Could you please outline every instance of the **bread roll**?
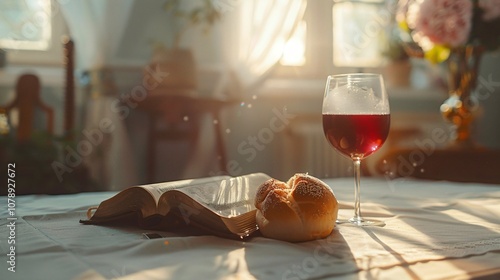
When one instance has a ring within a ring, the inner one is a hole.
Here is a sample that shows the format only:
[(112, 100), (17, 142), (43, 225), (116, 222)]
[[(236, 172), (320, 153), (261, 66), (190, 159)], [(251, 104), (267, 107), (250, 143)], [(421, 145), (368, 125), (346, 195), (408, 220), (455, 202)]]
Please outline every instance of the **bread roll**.
[(312, 240), (327, 237), (332, 231), (334, 227), (338, 212), (338, 202), (332, 190), (322, 181), (312, 176), (305, 174), (295, 174), (287, 183), (274, 179), (270, 179), (262, 184), (257, 191), (255, 201), (255, 205), (257, 209), (256, 218), (259, 228), (263, 236), (276, 239), (293, 242), (298, 242)]

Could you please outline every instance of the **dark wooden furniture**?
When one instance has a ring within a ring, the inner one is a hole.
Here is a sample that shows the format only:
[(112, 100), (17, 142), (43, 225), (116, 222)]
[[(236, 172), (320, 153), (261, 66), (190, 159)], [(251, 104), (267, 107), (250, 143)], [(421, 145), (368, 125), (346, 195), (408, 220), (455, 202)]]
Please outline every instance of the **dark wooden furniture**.
[[(10, 118), (14, 117), (13, 110), (17, 111), (18, 120), (17, 127), (10, 127), (10, 134), (0, 135), (0, 165), (5, 166), (12, 164), (15, 168), (16, 195), (36, 193), (47, 193), (45, 186), (38, 185), (42, 182), (49, 184), (48, 188), (55, 189), (56, 180), (51, 168), (51, 163), (57, 158), (57, 151), (52, 141), (54, 125), (53, 126), (54, 118), (53, 109), (48, 106), (41, 100), (40, 95), (41, 88), (39, 78), (33, 74), (23, 74), (18, 77), (14, 99), (11, 103), (0, 109)], [(46, 128), (40, 129), (37, 119), (40, 112), (45, 113), (44, 123)], [(5, 174), (0, 174), (0, 180), (6, 181)], [(5, 195), (6, 189), (1, 189), (0, 194)]]
[(151, 94), (144, 100), (139, 103), (138, 108), (148, 114), (149, 124), (147, 159), (147, 178), (149, 182), (154, 182), (157, 157), (157, 144), (161, 141), (185, 141), (189, 143), (191, 151), (188, 157), (188, 161), (194, 156), (193, 149), (197, 145), (198, 141), (203, 141), (203, 135), (200, 135), (201, 120), (204, 115), (210, 114), (214, 121), (213, 126), (216, 144), (215, 148), (218, 156), (219, 164), (219, 168), (221, 172), (227, 174), (227, 157), (222, 132), (220, 128), (220, 112), (225, 107), (236, 103), (236, 101), (232, 101), (188, 95), (183, 91), (170, 89), (162, 93)]
[(64, 53), (65, 75), (65, 82), (64, 105), (64, 118), (63, 129), (64, 135), (67, 140), (74, 140), (74, 131), (75, 103), (75, 98), (74, 71), (74, 51), (75, 49), (73, 41), (68, 37), (64, 37), (63, 40)]
[[(21, 74), (17, 81), (14, 100), (4, 107), (0, 107), (0, 112), (4, 112), (7, 116), (12, 117), (11, 111), (16, 109), (18, 114), (18, 123), (14, 134), (1, 135), (0, 158), (0, 163), (16, 163), (16, 169), (18, 186), (16, 194), (31, 194), (35, 193), (52, 194), (60, 194), (87, 191), (96, 191), (101, 189), (90, 178), (88, 170), (84, 163), (73, 165), (67, 165), (68, 151), (75, 143), (74, 127), (75, 107), (74, 80), (73, 70), (74, 66), (74, 44), (68, 37), (63, 40), (64, 48), (65, 80), (64, 96), (63, 138), (54, 135), (54, 110), (44, 103), (40, 97), (41, 89), (41, 83), (37, 75), (29, 73)], [(45, 114), (44, 122), (46, 127), (42, 127), (37, 123), (41, 112)], [(7, 190), (0, 190), (1, 194)]]
[(500, 150), (494, 150), (478, 147), (455, 147), (451, 146), (432, 149), (426, 147), (398, 148), (391, 149), (387, 154), (383, 156), (383, 162), (379, 162), (378, 167), (380, 173), (388, 174), (392, 177), (411, 177), (432, 180), (441, 180), (461, 182), (472, 182), (492, 184), (500, 184)]
[(23, 142), (29, 140), (33, 132), (35, 118), (35, 114), (38, 109), (45, 113), (46, 117), (46, 129), (49, 134), (53, 134), (54, 122), (54, 116), (53, 109), (48, 106), (41, 100), (40, 95), (41, 86), (39, 78), (33, 74), (23, 74), (17, 79), (15, 99), (9, 104), (4, 107), (0, 108), (4, 110), (8, 116), (12, 110), (17, 109), (19, 114), (19, 121), (16, 136), (17, 141)]
[[(19, 76), (16, 86), (16, 91), (15, 99), (9, 104), (4, 107), (0, 107), (8, 116), (13, 109), (17, 109), (19, 114), (19, 123), (16, 136), (18, 141), (27, 141), (31, 136), (33, 131), (36, 111), (41, 110), (46, 116), (46, 130), (51, 136), (54, 132), (54, 114), (53, 109), (44, 103), (40, 98), (41, 84), (37, 74), (26, 73)], [(74, 78), (73, 74), (74, 62), (74, 43), (68, 38), (63, 39), (64, 49), (65, 79), (64, 102), (64, 126), (63, 131), (68, 140), (72, 140), (72, 135), (74, 127), (75, 104), (74, 91)]]

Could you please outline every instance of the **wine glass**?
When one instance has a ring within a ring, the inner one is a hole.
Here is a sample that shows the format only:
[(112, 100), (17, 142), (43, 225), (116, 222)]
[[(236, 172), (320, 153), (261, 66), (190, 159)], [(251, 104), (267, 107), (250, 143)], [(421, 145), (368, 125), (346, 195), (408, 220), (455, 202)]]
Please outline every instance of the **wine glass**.
[(360, 73), (333, 75), (328, 76), (325, 91), (322, 108), (323, 122), (323, 129), (328, 142), (339, 152), (353, 161), (354, 167), (355, 193), (354, 216), (347, 221), (336, 221), (340, 223), (347, 222), (360, 226), (385, 226), (383, 221), (363, 219), (361, 215), (360, 194), (360, 170), (361, 160), (378, 150), (384, 143), (388, 135), (390, 124), (390, 112), (388, 99), (382, 76), (378, 74)]

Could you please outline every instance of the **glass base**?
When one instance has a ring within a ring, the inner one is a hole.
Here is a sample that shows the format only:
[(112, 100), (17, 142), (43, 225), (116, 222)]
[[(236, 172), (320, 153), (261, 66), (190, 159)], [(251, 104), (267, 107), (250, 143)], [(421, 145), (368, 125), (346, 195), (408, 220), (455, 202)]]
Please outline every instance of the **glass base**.
[(386, 225), (385, 222), (377, 220), (370, 220), (362, 218), (353, 217), (353, 218), (347, 220), (343, 219), (338, 219), (336, 220), (336, 224), (351, 224), (357, 226), (372, 226), (383, 227)]

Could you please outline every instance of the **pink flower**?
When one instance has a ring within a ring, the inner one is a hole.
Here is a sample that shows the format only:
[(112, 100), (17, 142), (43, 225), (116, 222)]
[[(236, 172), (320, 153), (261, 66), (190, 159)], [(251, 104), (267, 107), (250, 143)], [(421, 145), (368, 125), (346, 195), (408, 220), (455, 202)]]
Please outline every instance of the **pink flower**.
[(418, 13), (416, 14), (415, 31), (426, 37), (435, 44), (441, 44), (456, 47), (467, 42), (471, 27), (472, 9), (472, 4), (470, 0), (423, 0), (420, 6)]
[(483, 10), (483, 14), (482, 19), (485, 21), (490, 21), (500, 17), (500, 0), (479, 0), (478, 2), (478, 6)]

